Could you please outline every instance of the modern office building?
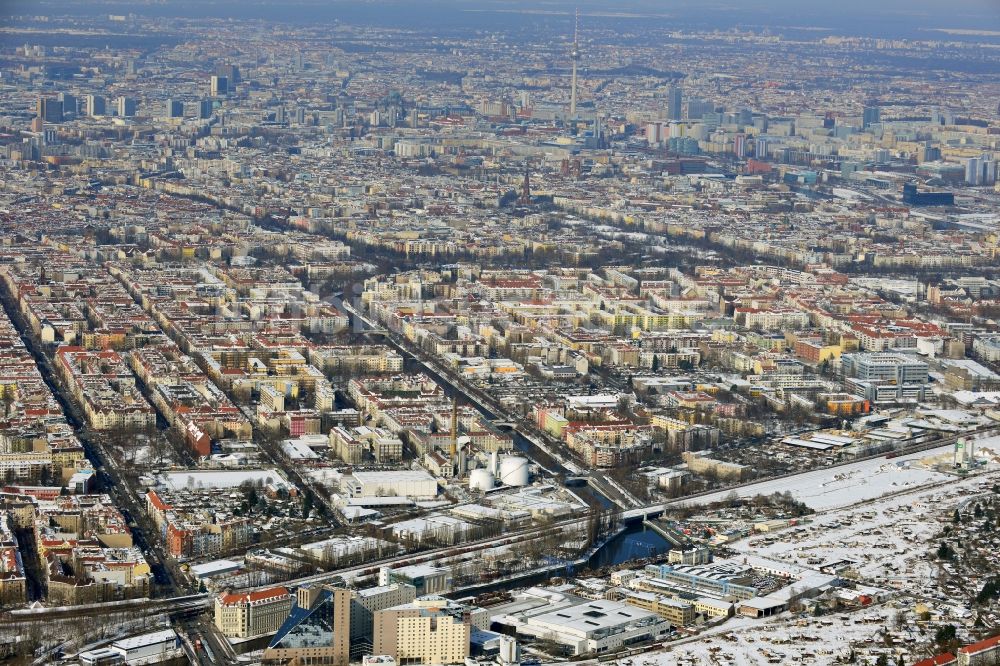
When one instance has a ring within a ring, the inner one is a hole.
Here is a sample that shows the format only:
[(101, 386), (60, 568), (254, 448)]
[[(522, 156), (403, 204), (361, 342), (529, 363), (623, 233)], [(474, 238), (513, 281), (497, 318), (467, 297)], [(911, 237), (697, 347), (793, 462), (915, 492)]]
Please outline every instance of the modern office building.
[(897, 384), (926, 384), (929, 380), (927, 364), (915, 358), (904, 354), (888, 353), (858, 353), (842, 355), (841, 360), (844, 376), (869, 381), (882, 381), (893, 382)]
[(978, 157), (965, 159), (965, 183), (969, 185), (981, 185), (983, 181), (983, 160)]
[[(691, 98), (688, 103), (687, 116), (687, 120), (700, 120), (702, 116), (708, 113), (712, 113), (715, 111), (715, 107), (713, 103), (700, 99)], [(680, 105), (681, 100), (679, 98), (677, 104)]]
[(987, 186), (996, 184), (997, 180), (997, 165), (992, 156), (988, 156), (983, 159), (982, 172), (982, 184)]
[(540, 614), (526, 614), (515, 619), (517, 633), (538, 639), (551, 641), (564, 646), (574, 655), (594, 653), (601, 654), (616, 651), (625, 646), (661, 639), (671, 632), (671, 622), (655, 613), (622, 602), (609, 600), (584, 600), (580, 603), (565, 605)]
[(862, 122), (863, 128), (867, 128), (874, 124), (878, 124), (881, 119), (880, 112), (880, 108), (876, 106), (866, 106), (863, 110)]
[(348, 666), (350, 655), (350, 640), (351, 590), (321, 586), (304, 586), (297, 589), (295, 602), (287, 618), (271, 640), (263, 655), (263, 663), (268, 665), (311, 664), (330, 666)]
[(969, 158), (965, 160), (965, 183), (968, 185), (982, 185), (987, 186), (996, 184), (997, 172), (996, 163), (992, 156), (993, 155), (985, 154), (979, 157)]
[(887, 353), (857, 353), (841, 355), (841, 366), (845, 377), (848, 390), (855, 395), (876, 403), (913, 402), (924, 398), (929, 380), (927, 364), (905, 354)]
[(210, 81), (211, 96), (214, 97), (224, 96), (228, 94), (229, 90), (229, 81), (227, 77), (223, 76), (213, 75)]
[(374, 616), (374, 654), (393, 656), (398, 664), (448, 664), (463, 663), (470, 653), (471, 619), (466, 609), (438, 596), (428, 596), (406, 604), (376, 612)]
[(64, 116), (63, 102), (53, 97), (41, 97), (37, 100), (36, 111), (36, 115), (45, 122), (50, 123), (62, 123)]
[(199, 107), (199, 119), (206, 119), (211, 118), (213, 111), (214, 105), (211, 99), (200, 100)]
[(166, 629), (154, 632), (117, 640), (109, 646), (81, 652), (77, 658), (82, 666), (108, 666), (116, 664), (146, 664), (173, 663), (184, 656), (180, 648), (180, 641), (175, 630)]
[(668, 90), (668, 102), (667, 106), (668, 118), (670, 120), (682, 120), (682, 92), (679, 86), (673, 85)]
[(59, 93), (58, 100), (63, 104), (63, 112), (64, 118), (69, 117), (74, 117), (77, 115), (79, 108), (79, 102), (77, 97), (72, 94), (63, 92), (65, 93)]
[(168, 118), (182, 118), (184, 113), (183, 102), (177, 100), (169, 99), (165, 103), (165, 116)]
[(116, 112), (119, 117), (132, 117), (136, 115), (137, 106), (136, 99), (123, 96), (117, 99), (116, 104)]
[(85, 112), (87, 116), (94, 117), (106, 115), (106, 101), (103, 96), (95, 95), (86, 95), (85, 102)]
[(351, 601), (350, 629), (351, 657), (355, 658), (373, 652), (374, 616), (377, 612), (413, 602), (416, 598), (416, 587), (403, 583), (393, 583), (356, 591)]
[(416, 596), (443, 593), (451, 591), (452, 581), (449, 568), (441, 568), (426, 564), (415, 564), (396, 569), (384, 567), (379, 571), (379, 583), (384, 586), (397, 583), (415, 587)]
[(238, 66), (231, 64), (221, 64), (216, 67), (215, 74), (216, 76), (223, 77), (227, 79), (231, 88), (242, 80)]
[(733, 140), (733, 153), (738, 158), (743, 158), (747, 156), (748, 146), (747, 136), (743, 134), (736, 134)]
[(752, 586), (752, 572), (749, 567), (727, 563), (713, 563), (696, 565), (675, 564), (651, 565), (646, 569), (646, 573), (651, 575), (650, 579), (638, 588), (646, 591), (665, 592), (676, 590), (685, 590), (694, 594), (745, 600), (758, 595), (758, 589)]
[(924, 192), (918, 191), (916, 184), (910, 183), (903, 185), (903, 202), (912, 206), (949, 206), (954, 205), (954, 194), (947, 192)]

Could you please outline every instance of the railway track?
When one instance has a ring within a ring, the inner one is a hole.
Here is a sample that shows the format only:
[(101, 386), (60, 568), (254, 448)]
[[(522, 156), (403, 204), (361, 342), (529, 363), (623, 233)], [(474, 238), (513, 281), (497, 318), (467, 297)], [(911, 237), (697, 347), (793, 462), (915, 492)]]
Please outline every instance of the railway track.
[(0, 615), (0, 626), (6, 626), (38, 622), (51, 622), (76, 619), (82, 617), (105, 616), (126, 613), (130, 616), (160, 614), (180, 615), (201, 613), (212, 605), (212, 596), (208, 594), (195, 595), (157, 599), (144, 598), (104, 603), (42, 608), (34, 608), (14, 610)]

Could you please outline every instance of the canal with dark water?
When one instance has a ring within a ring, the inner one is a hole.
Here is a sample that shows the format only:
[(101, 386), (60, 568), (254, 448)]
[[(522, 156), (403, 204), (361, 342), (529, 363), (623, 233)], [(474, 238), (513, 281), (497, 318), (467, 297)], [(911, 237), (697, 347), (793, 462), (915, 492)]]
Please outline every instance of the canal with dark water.
[[(627, 528), (608, 543), (589, 560), (589, 568), (596, 569), (604, 567), (620, 565), (630, 561), (654, 557), (665, 553), (670, 550), (670, 544), (656, 532), (639, 524)], [(579, 575), (582, 568), (570, 563), (563, 567), (511, 580), (488, 583), (449, 594), (447, 596), (457, 598), (468, 597), (490, 592), (525, 588), (545, 583), (553, 578)]]

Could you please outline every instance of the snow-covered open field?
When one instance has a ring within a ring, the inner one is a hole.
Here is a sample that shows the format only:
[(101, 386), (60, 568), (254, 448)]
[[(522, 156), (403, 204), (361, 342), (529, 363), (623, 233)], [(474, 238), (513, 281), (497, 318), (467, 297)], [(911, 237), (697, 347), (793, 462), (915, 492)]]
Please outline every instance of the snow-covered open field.
[[(757, 484), (741, 490), (741, 495), (790, 491), (818, 511), (804, 524), (775, 532), (754, 535), (729, 545), (737, 551), (750, 556), (816, 569), (830, 562), (849, 561), (864, 585), (885, 590), (900, 589), (914, 596), (900, 597), (901, 606), (911, 607), (914, 599), (936, 592), (936, 564), (925, 556), (937, 546), (934, 536), (949, 522), (956, 506), (992, 489), (1000, 480), (1000, 436), (975, 442), (984, 466), (967, 478), (928, 469), (952, 451), (950, 446), (892, 460), (877, 459), (826, 471), (817, 471), (789, 479)], [(866, 645), (875, 645), (881, 630), (894, 626), (895, 601), (849, 613), (802, 618), (786, 613), (762, 621), (738, 617), (693, 638), (680, 641), (668, 648), (617, 662), (628, 666), (750, 666), (760, 664), (832, 664), (854, 644), (863, 655)], [(901, 461), (909, 469), (896, 466)]]
[(881, 628), (892, 623), (893, 608), (875, 607), (850, 614), (841, 614), (792, 622), (786, 617), (764, 620), (735, 619), (706, 636), (700, 636), (661, 652), (642, 655), (618, 663), (636, 666), (753, 666), (768, 664), (803, 664), (826, 665), (835, 663), (838, 656), (848, 654), (850, 643), (864, 641)]
[(275, 469), (249, 469), (247, 470), (187, 471), (165, 473), (161, 478), (164, 484), (174, 490), (189, 489), (234, 488), (245, 482), (258, 483), (284, 482), (284, 477)]
[[(941, 482), (954, 477), (922, 466), (921, 461), (927, 458), (949, 455), (954, 448), (950, 445), (892, 459), (877, 458), (835, 468), (818, 470), (786, 478), (771, 480), (699, 497), (696, 503), (705, 504), (723, 500), (734, 492), (741, 497), (789, 491), (796, 498), (817, 511), (848, 506), (888, 494)], [(1000, 436), (976, 441), (978, 457), (995, 460), (1000, 454)]]
[(784, 562), (815, 568), (837, 561), (846, 560), (856, 563), (852, 566), (866, 583), (887, 588), (904, 587), (913, 590), (931, 581), (934, 566), (924, 556), (937, 545), (932, 539), (942, 526), (942, 521), (950, 521), (953, 508), (966, 498), (982, 492), (988, 492), (994, 482), (1000, 481), (1000, 470), (967, 478), (952, 477), (950, 482), (881, 498), (845, 509), (826, 510), (809, 517), (809, 523), (770, 534), (757, 535), (731, 544), (737, 550)]

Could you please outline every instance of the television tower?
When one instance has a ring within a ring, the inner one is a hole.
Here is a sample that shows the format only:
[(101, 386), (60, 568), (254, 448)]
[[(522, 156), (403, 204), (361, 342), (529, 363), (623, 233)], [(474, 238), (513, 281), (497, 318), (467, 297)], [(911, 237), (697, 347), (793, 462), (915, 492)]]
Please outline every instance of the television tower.
[(577, 75), (578, 63), (581, 56), (578, 41), (579, 15), (578, 7), (575, 16), (575, 20), (574, 39), (571, 50), (570, 55), (572, 62), (572, 75), (571, 90), (570, 113), (572, 117), (576, 117), (577, 95)]

